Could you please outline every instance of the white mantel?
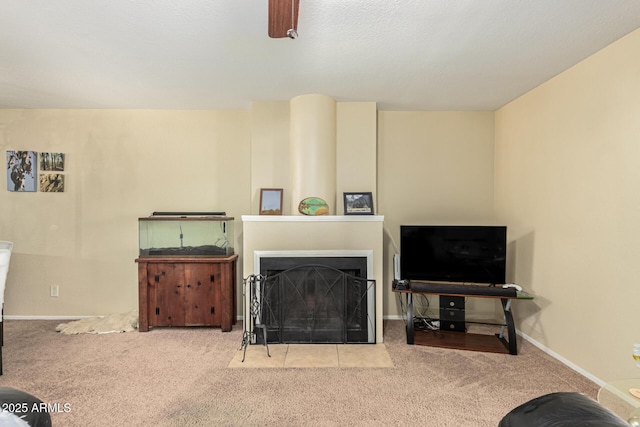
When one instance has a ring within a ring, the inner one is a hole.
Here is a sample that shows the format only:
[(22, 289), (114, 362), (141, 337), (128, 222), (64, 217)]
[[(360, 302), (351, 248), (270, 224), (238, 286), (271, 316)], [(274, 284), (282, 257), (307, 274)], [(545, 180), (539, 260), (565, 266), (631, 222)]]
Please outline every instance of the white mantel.
[(254, 222), (336, 222), (378, 222), (382, 223), (384, 220), (384, 216), (378, 215), (350, 215), (346, 216), (330, 215), (313, 216), (297, 215), (293, 216), (285, 215), (243, 215), (242, 218), (243, 223)]
[(376, 280), (376, 343), (383, 342), (383, 291), (384, 287), (383, 276), (383, 226), (384, 216), (377, 215), (321, 216), (271, 216), (243, 215), (242, 219), (243, 223), (243, 278), (256, 273), (254, 266), (254, 256), (256, 251), (373, 251), (373, 271), (368, 273), (370, 277)]

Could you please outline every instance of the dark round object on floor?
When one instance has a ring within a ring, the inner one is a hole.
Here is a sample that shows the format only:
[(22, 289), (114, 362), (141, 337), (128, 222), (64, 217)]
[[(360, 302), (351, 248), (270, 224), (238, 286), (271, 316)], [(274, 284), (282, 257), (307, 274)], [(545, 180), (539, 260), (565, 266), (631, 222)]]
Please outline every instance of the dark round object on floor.
[(500, 422), (498, 427), (567, 427), (571, 426), (594, 427), (628, 427), (627, 423), (596, 401), (582, 394), (574, 392), (558, 392), (545, 395), (531, 400), (517, 407), (508, 413)]
[[(19, 421), (10, 415), (11, 414), (27, 423), (32, 427), (48, 427), (52, 426), (50, 414), (47, 411), (47, 405), (39, 399), (32, 395), (23, 391), (7, 387), (0, 387), (0, 406), (4, 413), (6, 420), (0, 424), (20, 426)], [(10, 424), (10, 418), (14, 418), (16, 424)]]

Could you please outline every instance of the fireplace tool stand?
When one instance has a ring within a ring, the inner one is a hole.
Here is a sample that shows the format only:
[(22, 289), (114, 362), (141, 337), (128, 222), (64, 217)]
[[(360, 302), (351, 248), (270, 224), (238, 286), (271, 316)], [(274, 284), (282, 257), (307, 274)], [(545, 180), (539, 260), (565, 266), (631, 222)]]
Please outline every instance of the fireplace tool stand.
[[(260, 328), (263, 332), (264, 345), (266, 349), (268, 357), (271, 357), (267, 341), (267, 333), (266, 326), (261, 322), (262, 308), (262, 303), (264, 299), (264, 288), (260, 283), (267, 278), (262, 275), (251, 275), (243, 279), (243, 294), (244, 314), (245, 322), (249, 322), (244, 328), (243, 336), (241, 346), (243, 353), (242, 363), (245, 360), (247, 348), (256, 337), (255, 329)], [(246, 295), (247, 291), (249, 295), (249, 301), (247, 301)]]

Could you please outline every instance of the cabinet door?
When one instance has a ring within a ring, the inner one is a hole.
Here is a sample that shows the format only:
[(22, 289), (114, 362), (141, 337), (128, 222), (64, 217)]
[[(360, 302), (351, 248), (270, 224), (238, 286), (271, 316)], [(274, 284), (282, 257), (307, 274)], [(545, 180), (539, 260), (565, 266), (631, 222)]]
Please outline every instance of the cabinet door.
[(185, 268), (185, 281), (186, 285), (185, 294), (185, 326), (219, 326), (221, 317), (220, 311), (220, 287), (221, 277), (219, 264), (188, 264)]
[(183, 326), (185, 321), (185, 308), (184, 304), (185, 284), (185, 271), (184, 264), (167, 263), (167, 264), (148, 264), (149, 302), (149, 324), (153, 326)]

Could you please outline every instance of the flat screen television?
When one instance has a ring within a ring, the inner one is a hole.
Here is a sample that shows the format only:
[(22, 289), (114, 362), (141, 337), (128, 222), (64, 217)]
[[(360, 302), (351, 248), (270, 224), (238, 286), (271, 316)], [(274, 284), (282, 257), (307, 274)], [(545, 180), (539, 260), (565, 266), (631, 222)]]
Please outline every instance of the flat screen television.
[(420, 225), (402, 225), (400, 235), (400, 273), (402, 279), (444, 282), (494, 284), (504, 284), (506, 267), (506, 226), (442, 226)]

